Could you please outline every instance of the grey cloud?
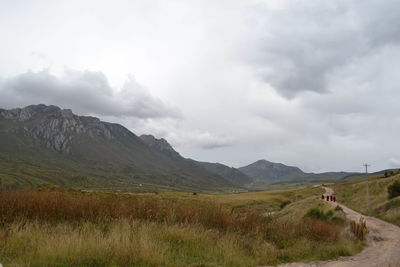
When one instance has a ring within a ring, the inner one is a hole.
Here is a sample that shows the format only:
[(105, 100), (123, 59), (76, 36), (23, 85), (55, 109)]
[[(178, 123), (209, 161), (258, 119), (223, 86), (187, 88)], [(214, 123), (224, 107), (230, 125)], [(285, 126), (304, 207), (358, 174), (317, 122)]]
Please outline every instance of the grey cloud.
[(390, 158), (389, 161), (389, 166), (393, 168), (400, 168), (400, 160), (399, 160), (396, 158)]
[(174, 145), (178, 147), (191, 147), (200, 148), (208, 150), (212, 150), (217, 148), (228, 147), (232, 146), (234, 142), (233, 142), (232, 138), (214, 133), (210, 133), (209, 131), (191, 130), (187, 130), (185, 131), (174, 131), (164, 137)]
[(248, 47), (252, 48), (250, 64), (255, 68), (261, 79), (270, 84), (284, 97), (293, 98), (301, 91), (311, 91), (321, 93), (329, 92), (330, 82), (336, 71), (350, 63), (366, 55), (371, 54), (388, 45), (398, 45), (400, 40), (400, 24), (398, 18), (400, 14), (400, 3), (396, 1), (348, 1), (335, 0), (328, 3), (318, 3), (307, 1), (300, 1), (296, 2), (286, 1), (286, 5), (283, 9), (274, 11), (264, 10), (264, 16), (259, 16), (257, 28), (255, 26), (254, 39), (250, 39)]
[(177, 118), (181, 116), (179, 110), (165, 103), (159, 99), (151, 95), (148, 90), (136, 82), (134, 78), (130, 76), (119, 91), (113, 89), (110, 85), (105, 75), (100, 72), (67, 70), (59, 77), (52, 74), (46, 70), (38, 72), (28, 72), (9, 78), (0, 81), (0, 92), (2, 96), (0, 100), (0, 106), (8, 108), (16, 107), (39, 103), (52, 104), (73, 109), (75, 113), (84, 114), (92, 114), (102, 116), (127, 117), (134, 117), (139, 119), (158, 118)]

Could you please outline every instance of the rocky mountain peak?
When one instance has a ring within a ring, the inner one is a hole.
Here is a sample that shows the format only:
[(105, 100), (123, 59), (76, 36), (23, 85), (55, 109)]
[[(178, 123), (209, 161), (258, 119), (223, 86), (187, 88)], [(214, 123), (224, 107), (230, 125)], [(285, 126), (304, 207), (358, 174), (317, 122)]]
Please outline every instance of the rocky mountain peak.
[(73, 114), (72, 110), (68, 109), (62, 109), (58, 107), (40, 104), (25, 107), (7, 110), (2, 110), (0, 114), (4, 119), (24, 123), (9, 130), (15, 132), (21, 132), (25, 135), (31, 136), (32, 138), (40, 140), (48, 147), (60, 152), (69, 152), (71, 143), (76, 136), (80, 134), (87, 134), (92, 137), (99, 136), (108, 140), (115, 138), (113, 132), (118, 135), (125, 135), (132, 134), (127, 129), (120, 125), (103, 122), (97, 118), (88, 116), (80, 116)]
[(43, 104), (38, 104), (40, 105), (32, 105), (22, 108), (16, 108), (8, 110), (2, 110), (0, 113), (5, 119), (11, 120), (17, 122), (25, 122), (29, 120), (39, 113), (51, 113), (56, 112), (62, 110), (58, 107), (54, 106), (47, 106)]
[(60, 109), (60, 113), (61, 117), (66, 118), (73, 118), (74, 114), (73, 114), (71, 109), (62, 109), (61, 111)]
[(158, 139), (156, 138), (152, 135), (141, 135), (140, 138), (144, 143), (150, 147), (162, 152), (168, 154), (172, 156), (178, 156), (180, 157), (179, 153), (175, 151), (171, 145), (163, 138)]

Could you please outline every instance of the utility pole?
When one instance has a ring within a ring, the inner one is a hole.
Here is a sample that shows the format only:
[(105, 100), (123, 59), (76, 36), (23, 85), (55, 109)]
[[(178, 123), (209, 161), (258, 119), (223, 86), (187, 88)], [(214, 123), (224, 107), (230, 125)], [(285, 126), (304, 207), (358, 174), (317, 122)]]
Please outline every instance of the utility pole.
[(368, 179), (368, 166), (370, 166), (370, 165), (366, 163), (365, 165), (364, 163), (365, 169), (365, 174), (367, 179), (366, 182), (366, 199), (367, 211), (367, 215), (369, 212), (369, 194)]

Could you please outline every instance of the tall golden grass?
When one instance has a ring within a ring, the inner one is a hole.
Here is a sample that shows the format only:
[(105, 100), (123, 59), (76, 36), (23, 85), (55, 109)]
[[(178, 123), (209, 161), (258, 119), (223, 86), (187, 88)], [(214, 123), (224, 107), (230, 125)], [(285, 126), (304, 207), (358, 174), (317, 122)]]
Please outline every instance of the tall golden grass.
[(206, 227), (229, 231), (254, 232), (264, 231), (269, 219), (253, 211), (239, 213), (210, 201), (181, 200), (173, 199), (139, 198), (131, 196), (112, 194), (86, 194), (79, 192), (60, 190), (46, 191), (27, 190), (19, 191), (0, 191), (0, 225), (23, 219), (54, 222), (59, 221), (75, 222), (80, 221), (96, 221), (122, 219), (137, 219), (170, 224), (178, 223), (183, 224), (200, 224)]
[[(349, 244), (341, 234), (341, 226), (316, 219), (303, 219), (303, 217), (282, 220), (278, 217), (265, 216), (257, 210), (238, 211), (224, 207), (217, 203), (209, 201), (170, 199), (162, 199), (154, 197), (138, 197), (124, 194), (88, 193), (57, 188), (42, 190), (0, 191), (0, 256), (12, 263), (17, 263), (20, 258), (23, 265), (27, 262), (69, 264), (131, 265), (135, 264), (147, 266), (170, 265), (182, 264), (189, 265), (193, 263), (205, 262), (222, 265), (245, 266), (259, 264), (268, 264), (305, 259), (319, 259), (352, 254), (359, 248), (359, 244)], [(79, 256), (79, 251), (84, 251), (83, 256)], [(201, 255), (209, 253), (212, 257)]]

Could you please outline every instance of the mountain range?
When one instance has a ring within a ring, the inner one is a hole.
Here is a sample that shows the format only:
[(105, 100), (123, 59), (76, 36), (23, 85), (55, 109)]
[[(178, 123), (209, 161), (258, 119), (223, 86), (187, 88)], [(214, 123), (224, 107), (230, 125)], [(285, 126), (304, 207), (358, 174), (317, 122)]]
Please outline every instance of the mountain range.
[(319, 174), (305, 173), (298, 168), (261, 160), (247, 166), (236, 169), (219, 163), (200, 162), (182, 157), (164, 138), (158, 139), (151, 135), (138, 136), (119, 124), (104, 122), (95, 117), (75, 115), (71, 110), (42, 104), (12, 109), (0, 109), (0, 184), (13, 187), (33, 186), (48, 183), (69, 186), (78, 188), (145, 192), (163, 190), (217, 192), (228, 192), (250, 188), (253, 184), (262, 182), (267, 184), (279, 181), (316, 180), (323, 178), (340, 179), (350, 174), (344, 172)]

